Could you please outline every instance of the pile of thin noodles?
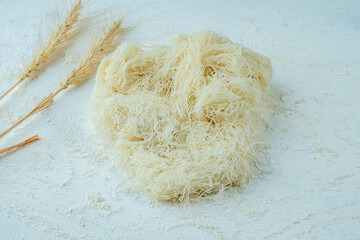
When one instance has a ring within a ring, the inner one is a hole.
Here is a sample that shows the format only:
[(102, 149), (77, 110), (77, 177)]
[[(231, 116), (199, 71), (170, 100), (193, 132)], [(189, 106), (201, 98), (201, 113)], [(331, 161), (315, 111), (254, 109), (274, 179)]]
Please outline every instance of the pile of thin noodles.
[(130, 43), (122, 44), (113, 54), (104, 58), (97, 72), (96, 83), (92, 99), (92, 118), (98, 132), (113, 142), (117, 160), (138, 186), (159, 200), (181, 201), (216, 192), (232, 185), (242, 185), (252, 176), (256, 162), (255, 156), (261, 133), (261, 118), (265, 109), (267, 88), (272, 75), (272, 67), (269, 59), (230, 41), (228, 38), (210, 31), (202, 31), (192, 35), (175, 35), (173, 46), (158, 46), (143, 48)]

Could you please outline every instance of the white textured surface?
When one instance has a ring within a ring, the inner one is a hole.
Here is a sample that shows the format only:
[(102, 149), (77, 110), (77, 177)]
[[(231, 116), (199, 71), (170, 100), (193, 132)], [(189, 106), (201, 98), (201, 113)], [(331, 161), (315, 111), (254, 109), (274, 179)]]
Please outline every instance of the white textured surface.
[[(221, 32), (238, 42), (271, 58), (274, 70), (271, 88), (277, 108), (271, 128), (267, 133), (268, 151), (265, 156), (271, 164), (271, 170), (254, 180), (243, 190), (234, 189), (188, 205), (151, 203), (140, 193), (126, 191), (128, 184), (119, 168), (114, 166), (91, 134), (91, 126), (88, 115), (88, 99), (94, 83), (93, 79), (78, 87), (66, 92), (56, 99), (56, 105), (30, 120), (0, 141), (1, 148), (39, 133), (42, 140), (21, 150), (0, 158), (0, 239), (216, 239), (360, 239), (360, 79), (360, 44), (360, 3), (355, 1), (219, 1), (124, 1), (122, 8), (130, 12), (130, 23), (138, 22), (138, 28), (125, 38), (146, 43), (167, 43), (175, 32), (191, 33), (206, 28)], [(0, 8), (0, 93), (16, 81), (16, 73), (29, 57), (40, 32), (44, 35), (54, 12), (55, 1), (37, 0), (1, 0)], [(20, 86), (17, 91), (0, 103), (0, 130), (4, 129), (32, 108), (36, 102), (56, 88), (86, 46), (84, 41), (67, 50), (59, 60), (36, 79)], [(112, 5), (112, 1), (93, 1), (88, 10)]]

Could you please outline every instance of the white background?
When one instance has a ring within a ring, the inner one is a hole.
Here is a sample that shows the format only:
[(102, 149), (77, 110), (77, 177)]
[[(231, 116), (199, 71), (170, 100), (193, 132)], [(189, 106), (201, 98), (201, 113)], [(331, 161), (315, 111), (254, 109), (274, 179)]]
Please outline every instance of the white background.
[[(242, 190), (234, 189), (188, 204), (152, 203), (147, 196), (135, 191), (128, 191), (131, 186), (120, 169), (112, 164), (113, 158), (105, 153), (93, 135), (89, 115), (89, 99), (94, 83), (94, 77), (80, 86), (68, 90), (56, 98), (56, 104), (50, 109), (32, 118), (0, 141), (0, 148), (16, 143), (38, 133), (41, 140), (14, 153), (0, 157), (0, 239), (238, 239), (360, 239), (360, 43), (360, 1), (215, 1), (154, 1), (122, 1), (115, 12), (127, 13), (126, 25), (136, 24), (136, 28), (125, 37), (124, 41), (134, 41), (144, 44), (170, 44), (173, 33), (192, 33), (202, 29), (211, 29), (226, 35), (231, 39), (269, 57), (272, 61), (274, 72), (270, 88), (276, 108), (272, 118), (271, 127), (266, 134), (268, 152), (260, 158), (268, 160), (270, 166)], [(22, 65), (28, 61), (35, 46), (51, 27), (57, 5), (62, 17), (64, 4), (68, 6), (70, 2), (38, 0), (0, 0), (0, 94), (15, 82)], [(35, 80), (27, 81), (0, 103), (0, 131), (4, 130), (35, 106), (38, 101), (56, 89), (86, 49), (90, 38), (86, 34)], [(85, 10), (89, 11), (112, 6), (115, 0), (93, 0)], [(93, 26), (88, 33), (95, 31), (100, 26)]]

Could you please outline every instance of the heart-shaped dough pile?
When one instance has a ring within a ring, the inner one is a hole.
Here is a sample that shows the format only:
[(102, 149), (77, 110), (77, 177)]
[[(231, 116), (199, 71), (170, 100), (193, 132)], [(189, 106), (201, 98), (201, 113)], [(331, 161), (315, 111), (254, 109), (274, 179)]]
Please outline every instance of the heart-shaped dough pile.
[(272, 75), (270, 60), (250, 50), (232, 42), (228, 38), (209, 31), (203, 31), (192, 35), (175, 35), (173, 46), (159, 46), (143, 48), (130, 43), (123, 44), (111, 55), (103, 59), (96, 76), (96, 83), (92, 99), (92, 118), (97, 130), (113, 142), (117, 159), (128, 175), (143, 189), (159, 200), (184, 200), (215, 192), (233, 184), (240, 185), (247, 181), (251, 175), (255, 162), (254, 156), (258, 142), (262, 116), (266, 102), (266, 90)]

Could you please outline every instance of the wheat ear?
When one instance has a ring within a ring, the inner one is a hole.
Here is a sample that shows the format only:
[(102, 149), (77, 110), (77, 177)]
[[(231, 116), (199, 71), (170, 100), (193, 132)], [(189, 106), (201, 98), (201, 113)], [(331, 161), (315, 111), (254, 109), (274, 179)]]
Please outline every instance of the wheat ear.
[(108, 31), (103, 34), (98, 40), (92, 42), (88, 51), (85, 56), (73, 70), (65, 80), (60, 84), (60, 88), (54, 93), (52, 93), (45, 98), (29, 113), (9, 128), (0, 134), (0, 139), (28, 118), (37, 113), (43, 110), (48, 108), (54, 104), (54, 97), (59, 93), (70, 85), (79, 84), (89, 78), (93, 74), (103, 57), (112, 51), (118, 42), (118, 41), (125, 30), (121, 25), (122, 20), (113, 22), (111, 26)]
[(60, 85), (60, 89), (65, 89), (69, 86), (79, 84), (85, 80), (96, 71), (96, 69), (103, 57), (107, 55), (114, 50), (114, 47), (117, 46), (120, 36), (127, 30), (124, 28), (122, 28), (122, 20), (112, 22), (112, 23), (107, 32), (104, 33), (100, 38), (93, 40), (90, 46), (88, 51), (83, 58), (72, 71), (67, 77)]
[(72, 5), (71, 9), (68, 11), (66, 16), (63, 22), (59, 23), (55, 31), (51, 32), (45, 45), (40, 48), (38, 52), (34, 53), (30, 62), (26, 65), (24, 67), (21, 73), (20, 73), (18, 81), (11, 87), (2, 95), (0, 96), (0, 100), (2, 99), (24, 80), (28, 78), (34, 78), (49, 65), (52, 63), (56, 56), (58, 56), (62, 49), (70, 44), (74, 40), (74, 36), (82, 29), (83, 20), (79, 18), (80, 12), (82, 8), (81, 0)]
[(39, 135), (36, 135), (22, 142), (17, 144), (0, 150), (0, 154), (2, 154), (10, 151), (13, 150), (21, 148), (28, 144), (38, 140), (41, 139), (37, 136)]

